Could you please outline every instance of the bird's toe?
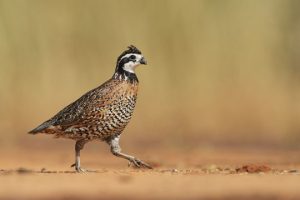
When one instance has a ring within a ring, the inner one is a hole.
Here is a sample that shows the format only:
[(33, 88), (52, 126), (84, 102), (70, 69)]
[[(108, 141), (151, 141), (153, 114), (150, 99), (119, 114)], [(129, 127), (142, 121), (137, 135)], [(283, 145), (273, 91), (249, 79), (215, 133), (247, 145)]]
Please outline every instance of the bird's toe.
[(75, 167), (76, 172), (81, 173), (87, 172), (88, 171), (80, 167)]
[(133, 164), (135, 166), (133, 167), (140, 168), (144, 168), (153, 169), (150, 165), (146, 163), (139, 159), (135, 158), (131, 160), (129, 164)]

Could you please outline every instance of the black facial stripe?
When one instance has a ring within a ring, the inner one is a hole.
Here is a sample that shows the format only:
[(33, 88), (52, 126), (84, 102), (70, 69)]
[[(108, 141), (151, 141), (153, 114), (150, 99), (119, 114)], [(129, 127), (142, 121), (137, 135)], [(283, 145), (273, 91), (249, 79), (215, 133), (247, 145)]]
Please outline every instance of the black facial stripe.
[(119, 67), (121, 67), (125, 65), (126, 63), (130, 62), (130, 59), (127, 57), (125, 57), (119, 61), (118, 66)]
[(136, 59), (136, 56), (135, 55), (131, 55), (129, 58), (132, 60)]
[(131, 60), (127, 57), (125, 57), (119, 62), (122, 63), (120, 62), (124, 63), (124, 64), (129, 62)]
[(122, 67), (123, 66), (127, 63), (131, 61), (136, 62), (136, 56), (134, 55), (127, 56), (125, 54), (126, 57), (123, 58), (117, 63), (117, 67)]
[(117, 62), (118, 63), (121, 59), (121, 58), (127, 54), (141, 54), (141, 51), (136, 48), (135, 46), (131, 45), (130, 45), (127, 50), (126, 50), (118, 57)]
[(128, 58), (129, 57), (125, 57), (121, 59), (117, 65), (116, 70), (117, 72), (122, 73), (123, 73), (124, 69), (123, 71), (123, 66), (127, 63), (131, 61), (133, 61)]

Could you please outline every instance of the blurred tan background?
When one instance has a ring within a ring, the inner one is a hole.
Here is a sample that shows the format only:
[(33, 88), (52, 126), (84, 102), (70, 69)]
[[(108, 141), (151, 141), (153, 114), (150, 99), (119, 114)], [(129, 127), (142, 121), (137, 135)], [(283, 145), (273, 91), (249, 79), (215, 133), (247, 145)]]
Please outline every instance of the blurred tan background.
[(45, 143), (60, 144), (49, 136), (35, 137), (25, 134), (89, 90), (99, 85), (112, 76), (117, 56), (130, 44), (136, 45), (143, 53), (149, 62), (147, 66), (138, 68), (137, 72), (140, 82), (140, 90), (137, 108), (130, 124), (123, 134), (123, 143), (129, 143), (183, 149), (201, 146), (236, 146), (288, 148), (300, 148), (300, 1), (292, 0), (218, 0), (188, 1), (182, 0), (124, 1), (108, 0), (104, 1), (88, 0), (41, 1), (1, 0), (0, 6), (0, 145), (4, 148), (17, 148), (22, 142), (37, 143), (41, 141)]

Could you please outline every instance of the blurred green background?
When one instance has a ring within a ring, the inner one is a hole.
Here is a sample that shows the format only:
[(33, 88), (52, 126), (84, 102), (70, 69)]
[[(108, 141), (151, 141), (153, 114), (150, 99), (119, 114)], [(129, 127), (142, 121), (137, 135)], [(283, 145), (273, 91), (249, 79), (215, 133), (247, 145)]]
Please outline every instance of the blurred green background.
[(87, 91), (99, 85), (112, 76), (115, 66), (116, 58), (130, 44), (136, 45), (143, 53), (148, 61), (148, 65), (137, 69), (140, 85), (138, 104), (133, 119), (123, 135), (124, 142), (189, 148), (205, 145), (251, 146), (293, 148), (300, 147), (300, 1), (294, 0), (163, 0), (142, 1), (138, 0), (98, 0), (61, 0), (40, 1), (36, 0), (0, 0), (0, 145), (8, 147), (16, 147), (20, 141), (33, 140), (26, 132), (40, 124)]

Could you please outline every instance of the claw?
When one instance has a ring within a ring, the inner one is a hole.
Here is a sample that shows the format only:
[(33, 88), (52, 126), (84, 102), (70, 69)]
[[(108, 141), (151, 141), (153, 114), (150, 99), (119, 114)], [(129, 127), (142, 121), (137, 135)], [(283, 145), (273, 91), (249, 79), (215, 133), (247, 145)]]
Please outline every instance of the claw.
[(79, 167), (75, 167), (75, 168), (78, 173), (83, 173), (88, 171), (84, 169)]
[(137, 168), (144, 168), (153, 169), (150, 165), (136, 158), (133, 158), (133, 159), (129, 161), (133, 164), (135, 164), (133, 165)]
[(134, 165), (138, 168), (142, 167), (141, 166), (137, 160), (135, 158), (133, 161)]
[(76, 172), (80, 173), (91, 172), (99, 172), (96, 170), (92, 170), (81, 168), (80, 166), (76, 166), (76, 163), (75, 163), (71, 165), (71, 167), (75, 167)]

